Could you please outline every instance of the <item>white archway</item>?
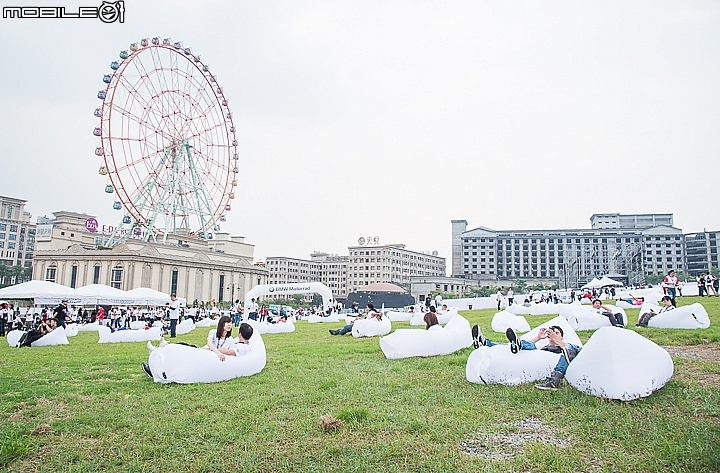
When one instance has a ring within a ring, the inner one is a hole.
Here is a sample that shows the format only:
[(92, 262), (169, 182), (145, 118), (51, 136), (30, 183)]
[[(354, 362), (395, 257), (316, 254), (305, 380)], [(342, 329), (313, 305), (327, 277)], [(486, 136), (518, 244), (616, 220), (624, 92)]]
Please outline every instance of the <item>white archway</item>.
[(243, 311), (243, 318), (247, 320), (248, 312), (247, 308), (253, 298), (257, 298), (263, 295), (270, 295), (280, 297), (293, 294), (316, 293), (322, 297), (323, 301), (323, 307), (326, 311), (329, 306), (332, 295), (331, 289), (319, 282), (308, 282), (306, 283), (276, 284), (260, 285), (254, 287), (246, 293), (244, 301)]

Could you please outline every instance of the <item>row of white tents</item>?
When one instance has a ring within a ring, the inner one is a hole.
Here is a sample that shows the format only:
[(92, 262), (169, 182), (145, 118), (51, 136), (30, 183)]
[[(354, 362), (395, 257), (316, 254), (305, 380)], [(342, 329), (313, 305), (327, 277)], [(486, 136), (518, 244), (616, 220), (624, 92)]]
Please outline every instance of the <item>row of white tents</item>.
[(612, 279), (607, 276), (603, 276), (600, 280), (596, 277), (586, 284), (580, 289), (588, 289), (608, 287), (612, 286), (616, 287), (623, 286), (623, 283)]
[[(125, 291), (102, 284), (92, 284), (75, 289), (48, 281), (33, 280), (28, 282), (7, 287), (0, 289), (0, 300), (23, 300), (32, 299), (35, 305), (47, 305), (58, 304), (63, 300), (68, 300), (69, 305), (90, 305), (163, 306), (170, 301), (170, 295), (150, 288), (137, 288), (129, 291)], [(186, 302), (184, 298), (178, 298), (182, 306)]]

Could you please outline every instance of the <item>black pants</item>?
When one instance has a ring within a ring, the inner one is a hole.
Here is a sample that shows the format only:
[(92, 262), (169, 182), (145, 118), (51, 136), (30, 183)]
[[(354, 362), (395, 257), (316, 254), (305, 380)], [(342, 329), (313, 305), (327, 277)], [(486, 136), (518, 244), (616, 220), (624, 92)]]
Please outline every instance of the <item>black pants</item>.
[(603, 316), (604, 314), (609, 320), (612, 326), (623, 327), (624, 327), (624, 321), (622, 315), (623, 314), (616, 314), (609, 312), (603, 312)]
[(0, 336), (5, 336), (5, 320), (1, 318), (0, 319)]
[(179, 319), (170, 319), (170, 334), (171, 338), (177, 337), (176, 336), (176, 328), (178, 320)]
[(27, 335), (24, 340), (21, 346), (26, 346), (30, 347), (33, 342), (36, 341), (44, 336), (44, 334), (43, 334), (37, 330), (33, 329), (27, 332)]

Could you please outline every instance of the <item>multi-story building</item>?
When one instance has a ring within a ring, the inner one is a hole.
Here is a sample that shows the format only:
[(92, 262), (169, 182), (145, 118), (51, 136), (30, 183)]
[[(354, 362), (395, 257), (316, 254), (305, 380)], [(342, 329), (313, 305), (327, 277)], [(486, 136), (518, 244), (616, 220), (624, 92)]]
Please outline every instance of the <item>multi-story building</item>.
[(320, 282), (326, 285), (332, 292), (334, 298), (340, 297), (344, 298), (347, 294), (346, 278), (348, 257), (320, 252), (314, 252), (309, 260), (286, 257), (268, 257), (265, 264), (268, 271), (268, 284), (275, 284), (309, 282)]
[(467, 230), (467, 220), (452, 220), (452, 275), (504, 284), (517, 278), (548, 283), (559, 283), (563, 288), (581, 285), (595, 277), (611, 273), (626, 274), (630, 283), (640, 282), (645, 274), (663, 274), (671, 269), (684, 270), (684, 250), (682, 230), (673, 227), (672, 214), (642, 214), (638, 215), (596, 214), (591, 217), (592, 229), (526, 230), (506, 230), (498, 231), (483, 227)]
[(347, 270), (347, 287), (349, 292), (362, 291), (363, 286), (374, 283), (389, 283), (397, 285), (409, 291), (412, 277), (423, 276), (446, 276), (445, 258), (438, 256), (436, 251), (431, 254), (407, 250), (403, 244), (394, 244), (382, 245), (373, 243), (369, 245), (365, 244), (349, 247), (349, 260)]
[[(164, 244), (130, 238), (110, 249), (103, 246), (112, 230), (97, 229), (97, 221), (90, 215), (68, 212), (55, 212), (55, 219), (38, 226), (37, 246), (33, 263), (33, 278), (54, 282), (75, 288), (89, 284), (105, 284), (124, 290), (140, 287), (148, 287), (167, 293), (174, 292), (188, 300), (227, 302), (243, 298), (245, 293), (255, 286), (267, 282), (267, 270), (253, 263), (254, 246), (244, 242), (244, 238), (216, 232), (214, 240), (208, 241), (183, 236), (170, 239)], [(88, 228), (99, 230), (90, 232)]]
[(0, 196), (0, 262), (8, 266), (14, 266), (31, 267), (35, 246), (35, 238), (36, 226), (31, 221), (31, 214), (25, 211), (26, 200)]
[(696, 276), (702, 273), (708, 274), (712, 268), (720, 268), (720, 261), (718, 253), (718, 241), (720, 241), (720, 231), (709, 232), (705, 231), (702, 232), (685, 235), (686, 269), (690, 275)]

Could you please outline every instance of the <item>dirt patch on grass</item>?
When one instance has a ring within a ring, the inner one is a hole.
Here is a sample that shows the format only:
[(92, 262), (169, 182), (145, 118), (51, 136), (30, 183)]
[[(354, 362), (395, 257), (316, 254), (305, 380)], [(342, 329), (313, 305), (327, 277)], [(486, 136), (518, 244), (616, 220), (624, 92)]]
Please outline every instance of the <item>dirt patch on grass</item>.
[[(671, 356), (681, 358), (692, 361), (700, 361), (720, 364), (720, 348), (715, 344), (704, 344), (702, 345), (674, 346), (668, 346), (664, 347)], [(680, 365), (676, 365), (676, 375), (681, 379), (688, 381), (697, 383), (704, 386), (711, 386), (715, 387), (720, 386), (720, 368), (716, 371), (708, 371), (692, 363), (684, 363)]]
[(477, 456), (491, 460), (512, 460), (516, 456), (523, 453), (527, 443), (540, 443), (562, 447), (570, 446), (570, 438), (561, 437), (558, 431), (537, 418), (533, 417), (528, 417), (515, 423), (501, 425), (503, 431), (495, 433), (475, 433), (459, 444), (461, 452), (473, 456)]
[(710, 344), (679, 346), (664, 346), (663, 348), (672, 356), (676, 356), (688, 359), (700, 359), (706, 361), (711, 361), (720, 362), (720, 348), (718, 348), (717, 344), (712, 343)]

